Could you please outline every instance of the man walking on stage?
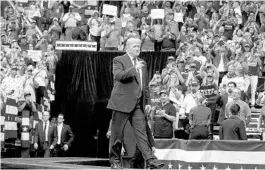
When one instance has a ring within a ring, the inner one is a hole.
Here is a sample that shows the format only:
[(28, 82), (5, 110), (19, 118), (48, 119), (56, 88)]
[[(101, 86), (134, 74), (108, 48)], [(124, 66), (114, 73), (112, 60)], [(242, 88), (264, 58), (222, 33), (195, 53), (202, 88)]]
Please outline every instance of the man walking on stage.
[(114, 57), (113, 62), (114, 86), (108, 104), (107, 108), (113, 110), (111, 129), (110, 148), (110, 160), (112, 169), (121, 169), (121, 151), (123, 139), (123, 132), (126, 122), (130, 120), (136, 140), (137, 145), (143, 156), (146, 162), (146, 166), (151, 169), (161, 168), (164, 164), (158, 161), (151, 149), (151, 145), (148, 139), (147, 131), (151, 130), (145, 125), (147, 120), (143, 110), (151, 110), (149, 93), (148, 86), (148, 78), (147, 67), (146, 62), (139, 58), (141, 44), (141, 40), (137, 38), (129, 38), (126, 43), (126, 54), (122, 56)]

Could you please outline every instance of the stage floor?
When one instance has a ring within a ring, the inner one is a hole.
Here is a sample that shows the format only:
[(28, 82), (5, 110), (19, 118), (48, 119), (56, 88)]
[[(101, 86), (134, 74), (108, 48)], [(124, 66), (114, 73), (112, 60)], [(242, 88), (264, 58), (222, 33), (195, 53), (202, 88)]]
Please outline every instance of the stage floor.
[(92, 158), (68, 157), (62, 158), (56, 157), (52, 157), (50, 158), (2, 158), (1, 161), (1, 169), (110, 169), (109, 159)]

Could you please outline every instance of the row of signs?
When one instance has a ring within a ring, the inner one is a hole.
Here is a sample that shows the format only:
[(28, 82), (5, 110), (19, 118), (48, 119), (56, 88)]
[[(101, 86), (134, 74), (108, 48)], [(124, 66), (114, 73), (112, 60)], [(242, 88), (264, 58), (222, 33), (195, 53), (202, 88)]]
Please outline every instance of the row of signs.
[[(117, 16), (117, 7), (112, 5), (104, 4), (103, 3), (103, 8), (102, 12), (104, 16), (105, 15)], [(152, 19), (163, 19), (165, 15), (165, 10), (163, 9), (152, 9), (151, 11), (151, 15), (150, 15)]]

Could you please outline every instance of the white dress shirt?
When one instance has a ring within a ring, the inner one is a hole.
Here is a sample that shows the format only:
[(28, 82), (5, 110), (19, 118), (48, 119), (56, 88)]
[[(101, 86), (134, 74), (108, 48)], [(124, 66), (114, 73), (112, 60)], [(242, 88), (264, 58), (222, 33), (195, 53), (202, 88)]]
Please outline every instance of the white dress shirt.
[[(139, 73), (140, 77), (140, 82), (141, 90), (143, 89), (142, 85), (143, 87), (142, 80), (143, 82), (142, 78), (143, 74), (142, 76), (143, 72), (142, 74), (142, 69), (138, 69), (140, 70), (135, 70)], [(130, 58), (133, 66), (135, 67), (134, 62), (134, 58), (132, 57), (128, 54), (128, 55)], [(140, 63), (137, 57), (136, 58), (136, 62), (137, 64)]]
[(46, 122), (43, 122), (43, 129), (45, 133), (45, 140), (47, 143), (48, 139), (48, 132), (49, 126), (50, 124), (48, 120), (47, 122), (46, 129), (45, 131), (45, 124)]
[(197, 106), (197, 104), (193, 96), (193, 94), (189, 93), (191, 94), (187, 94), (186, 97), (185, 97), (180, 109), (179, 114), (185, 115), (183, 114), (188, 113), (189, 115), (191, 108), (192, 108), (196, 106)]
[(62, 134), (63, 123), (59, 124), (57, 126), (58, 135), (58, 139), (57, 144), (61, 144), (61, 132)]

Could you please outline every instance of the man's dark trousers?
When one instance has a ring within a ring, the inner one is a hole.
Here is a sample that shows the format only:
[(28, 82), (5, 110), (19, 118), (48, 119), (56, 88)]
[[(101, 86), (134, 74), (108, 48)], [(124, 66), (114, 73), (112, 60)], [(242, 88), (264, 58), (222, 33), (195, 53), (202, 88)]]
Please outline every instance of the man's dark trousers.
[(148, 140), (146, 124), (146, 117), (141, 108), (140, 104), (139, 103), (141, 102), (137, 102), (135, 109), (130, 113), (125, 113), (117, 111), (113, 111), (112, 120), (111, 134), (111, 138), (110, 145), (112, 146), (110, 152), (110, 156), (111, 162), (120, 162), (121, 159), (120, 156), (122, 146), (123, 138), (123, 133), (126, 122), (129, 120), (131, 124), (136, 140), (137, 145), (143, 156), (145, 160), (156, 158), (153, 154), (151, 148), (150, 142)]

